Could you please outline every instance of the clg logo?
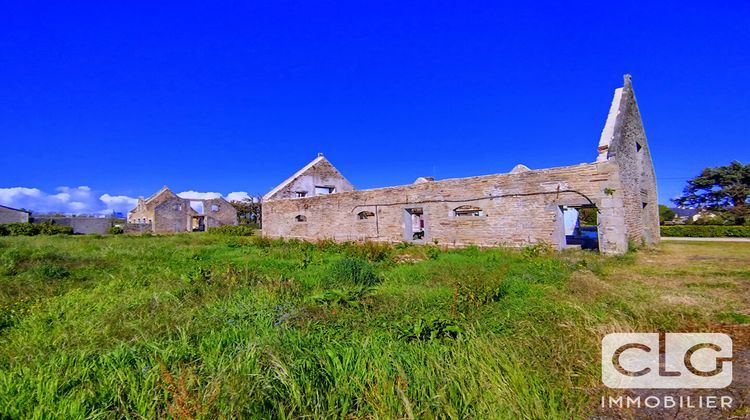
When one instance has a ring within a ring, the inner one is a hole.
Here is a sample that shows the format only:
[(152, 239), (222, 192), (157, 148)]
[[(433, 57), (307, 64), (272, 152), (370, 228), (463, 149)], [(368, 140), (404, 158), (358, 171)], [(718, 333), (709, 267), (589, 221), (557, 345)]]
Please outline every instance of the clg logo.
[(615, 333), (606, 335), (602, 340), (602, 381), (608, 388), (724, 388), (732, 383), (732, 340), (728, 335), (719, 333)]

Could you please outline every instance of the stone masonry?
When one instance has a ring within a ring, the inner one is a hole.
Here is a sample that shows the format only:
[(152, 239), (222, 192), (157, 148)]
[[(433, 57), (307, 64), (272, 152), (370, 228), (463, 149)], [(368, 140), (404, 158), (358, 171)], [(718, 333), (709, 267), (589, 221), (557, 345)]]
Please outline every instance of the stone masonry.
[[(184, 232), (206, 230), (210, 227), (238, 224), (236, 209), (227, 201), (221, 198), (197, 200), (191, 199), (184, 199), (178, 196), (165, 186), (155, 194), (147, 199), (140, 198), (135, 208), (128, 213), (127, 222), (132, 225), (145, 225), (150, 227), (150, 231), (157, 233)], [(199, 213), (191, 207), (191, 202), (201, 202), (203, 211)], [(131, 226), (127, 231), (139, 231)]]
[(19, 223), (25, 223), (29, 222), (29, 212), (9, 207), (4, 206), (0, 206), (0, 224)]
[[(625, 76), (624, 86), (616, 90), (608, 118), (599, 143), (599, 158), (593, 163), (531, 171), (520, 165), (512, 173), (442, 180), (420, 179), (415, 184), (366, 190), (336, 191), (332, 194), (297, 197), (277, 194), (288, 187), (289, 179), (268, 195), (263, 207), (263, 235), (269, 237), (295, 238), (307, 240), (329, 239), (338, 240), (432, 243), (459, 246), (474, 244), (485, 246), (522, 246), (538, 243), (547, 243), (561, 249), (566, 246), (563, 211), (567, 207), (595, 207), (598, 211), (598, 238), (600, 252), (607, 254), (620, 254), (627, 251), (629, 242), (654, 246), (659, 241), (658, 210), (655, 178), (648, 145), (629, 76)], [(307, 176), (304, 168), (293, 177), (298, 183)]]

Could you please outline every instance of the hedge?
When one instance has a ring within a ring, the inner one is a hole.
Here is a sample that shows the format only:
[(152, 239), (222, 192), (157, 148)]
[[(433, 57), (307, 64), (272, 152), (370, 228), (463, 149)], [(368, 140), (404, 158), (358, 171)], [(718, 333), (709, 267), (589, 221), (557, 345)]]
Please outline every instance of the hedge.
[(13, 223), (0, 225), (0, 236), (24, 236), (47, 235), (52, 235), (61, 234), (68, 235), (73, 234), (73, 228), (69, 226), (57, 225), (50, 222), (46, 222), (42, 223)]
[(208, 233), (211, 234), (227, 235), (232, 236), (251, 236), (256, 229), (252, 226), (246, 225), (223, 225), (225, 226), (211, 227), (208, 228)]
[(668, 237), (750, 237), (750, 226), (733, 226), (711, 225), (676, 225), (672, 226), (661, 226), (661, 236)]

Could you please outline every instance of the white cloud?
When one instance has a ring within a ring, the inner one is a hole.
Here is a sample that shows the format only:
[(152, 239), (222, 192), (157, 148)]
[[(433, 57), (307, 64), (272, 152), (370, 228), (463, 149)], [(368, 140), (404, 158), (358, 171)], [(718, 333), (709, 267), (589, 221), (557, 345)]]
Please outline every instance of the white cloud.
[(201, 192), (190, 190), (188, 191), (181, 192), (176, 195), (182, 198), (194, 200), (201, 200), (217, 198), (222, 197), (229, 201), (241, 201), (247, 199), (253, 199), (247, 192), (243, 191), (239, 191), (231, 192), (225, 195), (223, 195), (217, 192)]
[(248, 193), (243, 191), (238, 191), (240, 192), (232, 192), (228, 194), (227, 193), (226, 199), (229, 201), (241, 201), (249, 199), (252, 199)]
[(113, 196), (109, 194), (104, 194), (99, 197), (99, 200), (106, 204), (109, 207), (113, 208), (117, 207), (120, 208), (125, 207), (129, 210), (135, 207), (138, 201), (137, 199), (132, 197), (121, 195), (117, 196)]
[(214, 192), (198, 192), (191, 190), (186, 191), (176, 194), (180, 197), (186, 199), (194, 199), (198, 200), (218, 198), (222, 196), (220, 193)]
[(47, 193), (39, 189), (22, 187), (0, 188), (0, 204), (11, 207), (28, 209), (35, 213), (95, 214), (110, 214), (114, 212), (126, 212), (135, 206), (137, 199), (126, 196), (115, 196), (104, 194), (98, 197), (90, 187), (86, 186), (72, 187), (62, 186), (55, 189), (55, 194)]

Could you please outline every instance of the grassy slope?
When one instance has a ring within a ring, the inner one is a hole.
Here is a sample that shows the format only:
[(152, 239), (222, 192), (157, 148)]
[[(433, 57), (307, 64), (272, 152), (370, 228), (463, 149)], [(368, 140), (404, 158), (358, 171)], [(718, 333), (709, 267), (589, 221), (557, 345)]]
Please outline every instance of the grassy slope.
[[(608, 259), (582, 251), (551, 256), (532, 248), (523, 252), (498, 249), (440, 251), (433, 248), (290, 243), (206, 235), (181, 235), (162, 237), (0, 237), (0, 413), (16, 417), (148, 416), (165, 415), (206, 417), (215, 415), (340, 417), (345, 415), (389, 417), (577, 417), (594, 411), (598, 381), (599, 340), (606, 332), (707, 327), (714, 323), (748, 323), (750, 312), (750, 244), (669, 243), (656, 250)], [(337, 261), (348, 256), (370, 259), (384, 281), (368, 291), (336, 276)]]

